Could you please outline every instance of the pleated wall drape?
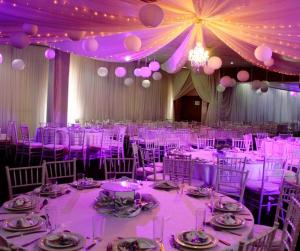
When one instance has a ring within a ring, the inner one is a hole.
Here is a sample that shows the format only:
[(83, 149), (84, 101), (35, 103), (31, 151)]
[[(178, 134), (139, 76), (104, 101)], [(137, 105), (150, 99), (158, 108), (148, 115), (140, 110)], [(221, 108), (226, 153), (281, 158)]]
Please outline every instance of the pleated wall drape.
[(196, 73), (188, 69), (184, 69), (174, 75), (173, 74), (174, 90), (174, 100), (175, 100), (189, 93), (191, 90), (196, 89), (197, 92), (203, 103), (202, 108), (202, 114), (201, 121), (206, 124), (211, 125), (215, 124), (219, 119), (219, 103), (220, 95), (216, 91), (216, 86), (219, 82), (219, 71), (212, 75), (207, 75)]
[(252, 90), (251, 85), (249, 84), (239, 84), (234, 88), (232, 98), (232, 109), (230, 119), (233, 121), (260, 122), (265, 121), (272, 121), (280, 123), (291, 122), (300, 120), (300, 96), (291, 96), (288, 91), (271, 88), (269, 88), (268, 92), (261, 95), (256, 94), (256, 91)]
[[(159, 81), (155, 81), (151, 78), (151, 86), (146, 89), (141, 86), (142, 79), (134, 77), (133, 70), (137, 66), (133, 63), (122, 64), (102, 62), (95, 60), (71, 55), (69, 78), (69, 82), (68, 121), (72, 123), (76, 120), (84, 121), (95, 120), (104, 120), (108, 119), (117, 121), (124, 120), (138, 121), (145, 120), (157, 120), (172, 119), (173, 115), (173, 103), (172, 83), (171, 76), (162, 72), (164, 77)], [(124, 78), (117, 78), (115, 75), (115, 68), (118, 66), (124, 66), (127, 70), (127, 77), (132, 77), (135, 83), (131, 86), (124, 86)], [(100, 77), (96, 74), (99, 66), (104, 66), (108, 68), (108, 75), (105, 77)]]
[[(23, 50), (15, 49), (10, 46), (0, 46), (0, 52), (3, 57), (3, 62), (0, 66), (0, 126), (5, 132), (8, 121), (17, 121), (17, 123), (26, 123), (30, 126), (32, 130), (39, 125), (39, 122), (45, 122), (46, 117), (47, 97), (48, 67), (48, 61), (44, 57), (45, 48), (35, 46), (31, 46)], [(23, 60), (25, 64), (25, 69), (21, 71), (12, 69), (11, 61), (18, 58)]]

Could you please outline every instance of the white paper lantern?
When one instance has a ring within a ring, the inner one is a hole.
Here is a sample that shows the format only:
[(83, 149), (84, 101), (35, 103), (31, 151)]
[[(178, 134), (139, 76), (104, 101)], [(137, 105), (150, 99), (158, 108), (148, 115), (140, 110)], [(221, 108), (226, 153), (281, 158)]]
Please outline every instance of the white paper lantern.
[(32, 35), (33, 36), (37, 34), (38, 32), (38, 26), (33, 24), (24, 23), (22, 26), (22, 30), (28, 35)]
[(256, 90), (261, 88), (262, 84), (263, 83), (259, 80), (255, 80), (251, 83), (252, 89)]
[(271, 58), (269, 59), (265, 61), (264, 60), (264, 65), (268, 67), (270, 67), (274, 64), (274, 60), (275, 59)]
[(49, 49), (46, 50), (44, 54), (46, 59), (50, 60), (55, 58), (55, 50), (49, 48)]
[(0, 54), (0, 64), (4, 63), (3, 62), (3, 57), (1, 53)]
[(134, 79), (130, 77), (128, 79), (127, 77), (124, 81), (124, 85), (128, 86), (132, 86), (130, 85), (134, 84)]
[(162, 23), (164, 17), (164, 13), (163, 11), (158, 5), (154, 4), (147, 4), (143, 6), (142, 6), (140, 10), (139, 11), (139, 18), (142, 24), (147, 27), (156, 27)]
[(123, 67), (118, 67), (115, 69), (115, 73), (116, 77), (117, 77), (121, 78), (126, 76), (127, 72), (127, 70)]
[(142, 44), (141, 40), (138, 36), (134, 35), (130, 35), (126, 37), (125, 36), (124, 42), (124, 46), (127, 50), (131, 51), (136, 52), (140, 51)]
[(221, 58), (220, 58), (216, 56), (212, 56), (214, 57), (210, 57), (208, 60), (207, 64), (209, 68), (216, 70), (220, 68), (221, 68), (222, 64), (222, 62)]
[(210, 75), (214, 73), (214, 69), (209, 67), (208, 65), (204, 65), (203, 68), (203, 70), (206, 75)]
[(250, 76), (248, 72), (244, 70), (242, 70), (238, 72), (237, 75), (237, 79), (241, 82), (243, 82), (248, 81)]
[(85, 37), (86, 33), (86, 31), (70, 31), (68, 32), (68, 36), (71, 40), (75, 41), (79, 41)]
[(82, 48), (87, 52), (93, 52), (97, 51), (97, 50), (99, 46), (98, 41), (94, 38), (88, 38), (90, 39), (86, 39), (82, 41)]
[(272, 52), (271, 48), (265, 45), (261, 45), (259, 46), (255, 49), (254, 54), (257, 60), (264, 62), (265, 61), (269, 60), (272, 56)]
[(225, 87), (230, 87), (230, 86), (232, 82), (232, 81), (231, 77), (227, 76), (223, 76), (220, 80), (220, 84), (224, 86)]
[(25, 64), (23, 60), (21, 59), (14, 59), (12, 62), (12, 68), (16, 70), (24, 70), (25, 66)]
[(10, 38), (11, 45), (17, 48), (22, 49), (28, 47), (30, 43), (30, 41), (29, 36), (22, 32), (18, 32), (11, 35)]
[(159, 72), (155, 72), (152, 74), (152, 78), (155, 80), (157, 80), (157, 81), (162, 79), (162, 74)]
[(141, 76), (145, 78), (146, 78), (150, 77), (152, 73), (150, 69), (147, 67), (142, 67), (141, 70)]
[(151, 84), (150, 80), (146, 79), (142, 81), (142, 86), (145, 88), (149, 88)]
[(224, 92), (226, 88), (227, 87), (222, 86), (224, 85), (219, 84), (219, 86), (218, 84), (216, 88), (217, 92)]
[(140, 68), (136, 68), (135, 70), (134, 68), (134, 76), (139, 77), (141, 77), (141, 69)]
[(101, 77), (106, 77), (108, 74), (108, 69), (105, 67), (99, 67), (97, 71), (97, 74)]
[(160, 63), (156, 61), (151, 61), (149, 64), (149, 69), (154, 72), (161, 70), (160, 69)]

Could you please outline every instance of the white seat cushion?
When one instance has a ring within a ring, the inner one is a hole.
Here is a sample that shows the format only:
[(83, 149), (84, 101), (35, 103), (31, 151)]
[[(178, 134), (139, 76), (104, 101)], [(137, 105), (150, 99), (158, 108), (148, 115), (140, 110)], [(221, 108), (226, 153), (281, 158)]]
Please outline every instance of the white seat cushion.
[[(156, 176), (156, 180), (164, 180), (163, 177), (163, 173), (157, 173)], [(148, 175), (146, 179), (150, 181), (154, 181), (155, 180), (154, 178), (154, 174), (150, 174), (152, 175)], [(169, 175), (165, 175), (165, 180), (170, 180), (170, 179)]]
[[(64, 145), (62, 145), (56, 144), (55, 146), (55, 150), (63, 150), (65, 148)], [(43, 146), (45, 148), (51, 150), (49, 149), (54, 149), (54, 144), (47, 144)]]
[[(144, 168), (146, 175), (151, 174), (155, 173), (154, 172), (154, 168), (150, 166), (148, 166), (144, 167)], [(139, 167), (138, 166), (137, 171), (143, 173), (143, 167)], [(156, 172), (159, 173), (163, 172), (162, 171), (162, 168), (156, 168)]]
[[(255, 224), (253, 228), (253, 237), (255, 238), (259, 236), (267, 231), (271, 229), (271, 227), (269, 226)], [(271, 251), (279, 250), (279, 248), (281, 243), (282, 231), (281, 229), (277, 229), (275, 236), (275, 237), (272, 242), (272, 244)]]
[[(267, 193), (272, 193), (279, 194), (279, 185), (271, 182), (264, 182), (264, 192)], [(261, 181), (248, 180), (246, 187), (251, 190), (255, 192), (260, 192), (261, 188)]]
[(30, 142), (30, 145), (28, 144), (27, 143), (23, 145), (29, 147), (30, 146), (30, 148), (42, 148), (42, 143), (38, 142)]
[(86, 146), (83, 147), (78, 145), (72, 145), (74, 146), (70, 146), (70, 150), (73, 151), (79, 151), (87, 149), (86, 148)]

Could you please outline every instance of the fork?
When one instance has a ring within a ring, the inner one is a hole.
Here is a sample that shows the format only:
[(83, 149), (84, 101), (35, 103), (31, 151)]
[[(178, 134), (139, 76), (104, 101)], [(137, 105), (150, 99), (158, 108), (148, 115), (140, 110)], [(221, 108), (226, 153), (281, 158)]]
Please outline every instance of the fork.
[(113, 247), (111, 242), (109, 242), (107, 246), (106, 251), (112, 251), (112, 249)]

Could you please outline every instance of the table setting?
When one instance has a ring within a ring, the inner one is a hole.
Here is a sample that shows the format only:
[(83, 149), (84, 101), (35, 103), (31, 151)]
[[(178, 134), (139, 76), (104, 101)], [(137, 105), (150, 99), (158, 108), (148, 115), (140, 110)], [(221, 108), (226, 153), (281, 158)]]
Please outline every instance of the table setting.
[[(150, 251), (163, 250), (167, 251), (184, 250), (224, 250), (237, 247), (238, 241), (246, 238), (250, 235), (254, 222), (250, 211), (244, 207), (240, 207), (238, 202), (215, 192), (205, 187), (195, 187), (184, 185), (184, 194), (178, 193), (176, 189), (172, 189), (167, 192), (160, 189), (154, 189), (154, 183), (145, 181), (142, 185), (137, 182), (125, 181), (104, 181), (101, 188), (77, 190), (76, 188), (67, 196), (58, 197), (54, 200), (50, 200), (39, 213), (33, 212), (38, 208), (28, 210), (23, 214), (11, 214), (7, 221), (2, 221), (0, 235), (7, 239), (11, 244), (30, 250), (45, 250), (49, 251), (64, 250), (80, 250), (135, 251)], [(18, 206), (24, 204), (26, 210), (30, 203), (31, 196), (23, 195), (28, 197), (24, 201), (5, 203), (10, 205), (14, 203)], [(28, 230), (9, 231), (7, 227), (12, 228), (19, 225)], [(139, 207), (140, 211), (134, 211), (132, 216), (131, 211), (126, 209)], [(196, 192), (196, 197), (187, 195), (191, 191)], [(107, 213), (99, 209), (115, 209)], [(198, 193), (206, 195), (197, 199)], [(111, 183), (118, 183), (115, 189)], [(42, 223), (42, 228), (35, 227)], [(19, 237), (8, 237), (19, 234)], [(44, 204), (40, 200), (39, 207)]]

